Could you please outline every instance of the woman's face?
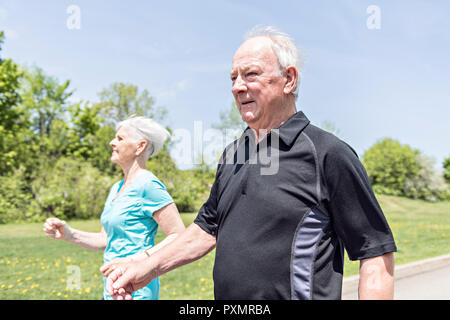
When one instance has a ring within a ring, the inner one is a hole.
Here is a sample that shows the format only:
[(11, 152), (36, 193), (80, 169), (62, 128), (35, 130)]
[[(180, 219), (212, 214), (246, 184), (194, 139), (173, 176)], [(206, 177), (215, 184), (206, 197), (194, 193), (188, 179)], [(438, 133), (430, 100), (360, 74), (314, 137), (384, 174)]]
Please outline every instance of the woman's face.
[(131, 137), (128, 131), (124, 128), (120, 127), (117, 132), (113, 140), (111, 140), (110, 145), (112, 147), (112, 151), (111, 160), (112, 162), (122, 166), (132, 162), (137, 156), (136, 154), (137, 150), (137, 144), (135, 140)]

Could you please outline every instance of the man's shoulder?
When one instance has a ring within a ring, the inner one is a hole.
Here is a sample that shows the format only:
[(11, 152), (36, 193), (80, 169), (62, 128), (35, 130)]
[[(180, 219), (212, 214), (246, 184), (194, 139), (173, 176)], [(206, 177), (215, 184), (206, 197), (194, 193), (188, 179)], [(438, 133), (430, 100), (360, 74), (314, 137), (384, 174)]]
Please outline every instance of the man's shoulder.
[(319, 158), (323, 159), (327, 157), (342, 157), (349, 156), (354, 157), (355, 155), (358, 159), (358, 155), (354, 149), (347, 143), (335, 135), (312, 124), (309, 124), (303, 132), (311, 141), (315, 148)]

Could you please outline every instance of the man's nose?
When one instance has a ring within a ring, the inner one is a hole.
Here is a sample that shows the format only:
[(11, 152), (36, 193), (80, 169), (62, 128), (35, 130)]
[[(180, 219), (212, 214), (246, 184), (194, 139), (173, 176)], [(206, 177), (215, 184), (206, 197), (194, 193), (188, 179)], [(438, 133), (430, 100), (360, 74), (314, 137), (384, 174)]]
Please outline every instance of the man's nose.
[(112, 147), (116, 146), (115, 145), (114, 140), (116, 139), (114, 139), (110, 141), (109, 145)]
[(237, 77), (234, 82), (232, 88), (232, 92), (234, 93), (238, 93), (244, 91), (246, 91), (247, 87), (245, 82), (242, 78), (241, 76), (237, 76)]

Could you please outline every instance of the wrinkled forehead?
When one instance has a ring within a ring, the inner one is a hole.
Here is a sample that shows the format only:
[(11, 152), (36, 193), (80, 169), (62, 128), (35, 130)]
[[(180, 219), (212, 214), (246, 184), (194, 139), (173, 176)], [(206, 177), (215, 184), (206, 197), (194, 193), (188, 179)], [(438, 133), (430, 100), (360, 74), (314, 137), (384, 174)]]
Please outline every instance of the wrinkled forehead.
[(269, 65), (277, 66), (278, 60), (272, 48), (272, 43), (270, 39), (266, 37), (256, 37), (248, 40), (243, 43), (236, 52), (233, 58), (232, 65), (233, 70), (240, 67), (252, 64), (256, 64)]

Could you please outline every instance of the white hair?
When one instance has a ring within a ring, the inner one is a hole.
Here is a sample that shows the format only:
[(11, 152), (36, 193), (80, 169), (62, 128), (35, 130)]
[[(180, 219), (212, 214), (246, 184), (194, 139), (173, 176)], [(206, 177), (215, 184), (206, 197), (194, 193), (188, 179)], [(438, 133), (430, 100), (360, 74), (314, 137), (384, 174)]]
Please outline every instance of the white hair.
[(272, 48), (279, 61), (279, 69), (281, 73), (281, 68), (286, 68), (290, 66), (295, 66), (298, 72), (298, 77), (296, 85), (292, 92), (296, 99), (298, 97), (299, 87), (303, 62), (299, 50), (295, 44), (293, 39), (287, 34), (272, 26), (263, 26), (257, 25), (244, 35), (244, 39), (246, 40), (257, 37), (265, 37), (270, 39), (272, 43)]
[(126, 129), (128, 133), (132, 135), (136, 141), (144, 139), (143, 140), (147, 141), (147, 146), (144, 151), (143, 155), (146, 160), (155, 155), (163, 148), (165, 141), (169, 138), (170, 134), (166, 129), (154, 120), (150, 118), (139, 116), (133, 116), (129, 118), (118, 123), (115, 130), (118, 130), (122, 127)]

